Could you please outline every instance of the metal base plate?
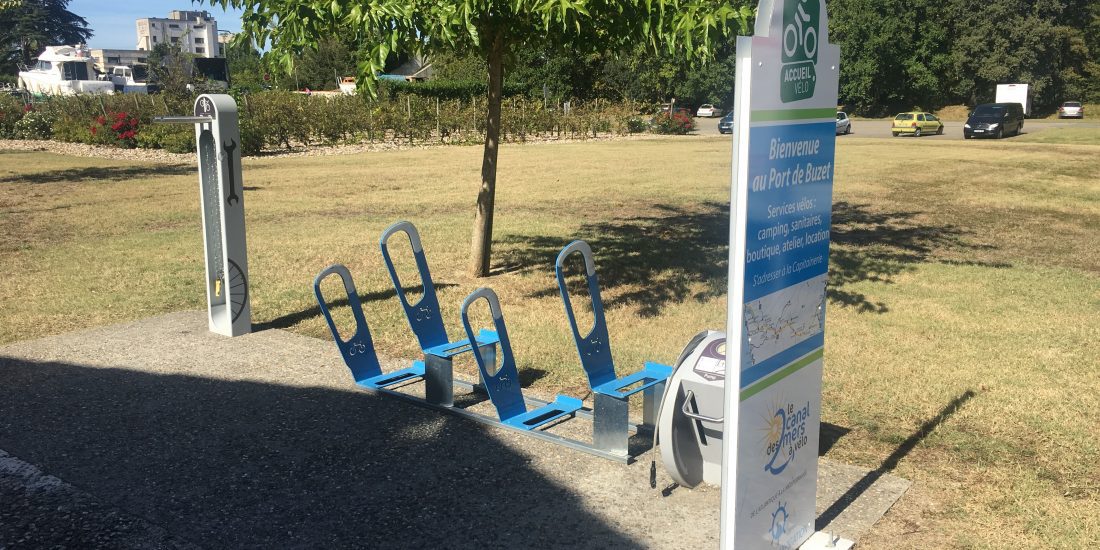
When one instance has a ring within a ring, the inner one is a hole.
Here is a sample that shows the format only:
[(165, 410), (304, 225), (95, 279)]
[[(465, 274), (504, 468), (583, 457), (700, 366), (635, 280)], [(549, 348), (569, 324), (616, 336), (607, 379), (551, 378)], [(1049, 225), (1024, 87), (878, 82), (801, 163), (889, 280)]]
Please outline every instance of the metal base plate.
[(854, 546), (854, 542), (826, 532), (817, 531), (799, 547), (799, 550), (849, 550)]
[[(389, 388), (374, 388), (362, 386), (357, 386), (362, 390), (373, 393), (390, 395), (419, 406), (445, 412), (470, 419), (483, 424), (495, 426), (525, 434), (596, 456), (625, 464), (630, 464), (634, 461), (634, 457), (625, 452), (621, 454), (598, 448), (592, 444), (544, 431), (523, 429), (500, 422), (498, 419), (456, 407), (440, 405), (429, 402), (419, 397)], [(479, 386), (468, 382), (456, 379), (453, 386), (477, 390)], [(583, 408), (572, 413), (575, 417), (592, 418), (592, 411)], [(529, 405), (543, 406), (550, 403), (541, 400), (530, 398), (525, 398)], [(640, 431), (649, 432), (643, 426), (628, 425), (628, 429), (633, 433)]]

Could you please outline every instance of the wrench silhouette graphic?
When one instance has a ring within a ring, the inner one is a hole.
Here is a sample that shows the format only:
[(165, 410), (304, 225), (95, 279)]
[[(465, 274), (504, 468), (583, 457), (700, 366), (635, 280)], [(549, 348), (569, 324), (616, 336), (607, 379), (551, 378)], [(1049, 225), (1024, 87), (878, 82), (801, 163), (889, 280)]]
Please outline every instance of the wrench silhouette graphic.
[(236, 194), (235, 183), (235, 178), (233, 158), (233, 153), (238, 145), (233, 141), (228, 142), (223, 147), (226, 153), (226, 161), (227, 169), (226, 173), (229, 180), (229, 193), (226, 199), (227, 204), (232, 206), (240, 202), (239, 196)]

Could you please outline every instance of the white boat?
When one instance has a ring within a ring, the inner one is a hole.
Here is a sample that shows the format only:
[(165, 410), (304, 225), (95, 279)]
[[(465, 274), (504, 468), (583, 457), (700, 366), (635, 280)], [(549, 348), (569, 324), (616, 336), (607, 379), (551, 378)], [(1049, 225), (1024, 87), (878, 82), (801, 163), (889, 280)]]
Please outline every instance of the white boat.
[(93, 60), (86, 49), (81, 46), (47, 46), (44, 52), (39, 56), (37, 64), (32, 68), (19, 72), (19, 86), (31, 93), (49, 95), (101, 94), (113, 94), (115, 87), (113, 82), (97, 80)]
[(119, 65), (111, 68), (108, 73), (99, 78), (113, 83), (115, 92), (147, 94), (150, 86), (147, 81), (148, 73), (148, 67), (144, 65), (137, 65), (131, 66)]

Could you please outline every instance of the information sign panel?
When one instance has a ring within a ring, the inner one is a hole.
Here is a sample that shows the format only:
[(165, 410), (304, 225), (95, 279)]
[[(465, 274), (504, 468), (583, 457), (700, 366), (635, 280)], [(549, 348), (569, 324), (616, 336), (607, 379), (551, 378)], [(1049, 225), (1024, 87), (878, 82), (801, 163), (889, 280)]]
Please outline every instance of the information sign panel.
[(797, 548), (814, 533), (827, 272), (829, 253), (839, 59), (839, 48), (829, 43), (825, 3), (820, 0), (766, 0), (760, 3), (754, 37), (739, 37), (737, 47), (729, 292), (727, 329), (728, 339), (727, 357), (740, 357), (740, 361), (727, 361), (722, 492), (722, 544), (723, 548)]

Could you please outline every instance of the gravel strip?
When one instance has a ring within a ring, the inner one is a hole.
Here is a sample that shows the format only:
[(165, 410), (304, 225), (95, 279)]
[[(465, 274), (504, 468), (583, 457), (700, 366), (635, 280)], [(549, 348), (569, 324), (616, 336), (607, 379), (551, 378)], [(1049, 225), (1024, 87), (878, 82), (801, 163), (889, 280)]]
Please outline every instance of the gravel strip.
[(42, 151), (72, 156), (102, 158), (116, 160), (138, 161), (171, 164), (192, 164), (196, 161), (194, 153), (179, 154), (153, 149), (126, 149), (75, 143), (67, 143), (55, 141), (29, 140), (0, 140), (0, 150), (19, 151)]
[[(124, 149), (104, 146), (43, 140), (0, 140), (0, 150), (21, 151), (42, 151), (73, 156), (169, 164), (195, 164), (195, 153), (180, 154), (154, 149)], [(399, 142), (382, 142), (328, 146), (321, 145), (295, 146), (289, 149), (268, 150), (257, 156), (248, 158), (268, 158), (349, 155), (370, 152), (390, 151), (458, 146), (462, 144), (446, 144), (421, 142), (412, 144)], [(603, 135), (585, 140), (542, 138), (538, 139), (532, 138), (523, 143), (507, 142), (505, 146), (520, 145), (530, 145), (658, 139), (665, 137), (651, 134), (636, 134), (627, 136)]]

